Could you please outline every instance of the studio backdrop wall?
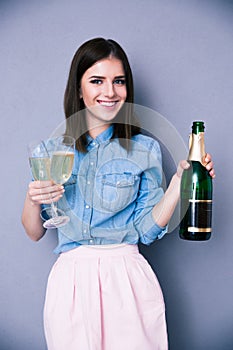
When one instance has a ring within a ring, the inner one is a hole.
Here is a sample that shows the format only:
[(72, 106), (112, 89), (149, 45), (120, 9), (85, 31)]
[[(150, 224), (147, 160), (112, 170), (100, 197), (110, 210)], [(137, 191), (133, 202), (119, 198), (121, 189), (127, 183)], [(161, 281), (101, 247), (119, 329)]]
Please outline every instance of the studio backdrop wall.
[[(0, 63), (1, 177), (1, 208), (0, 222), (1, 226), (0, 255), (0, 350), (46, 350), (42, 317), (47, 277), (56, 257), (53, 252), (57, 242), (55, 232), (49, 231), (37, 244), (27, 237), (21, 224), (21, 213), (28, 184), (31, 178), (27, 153), (27, 145), (31, 140), (48, 137), (64, 119), (63, 106), (63, 96), (72, 57), (78, 46), (86, 40), (98, 36), (118, 40), (127, 53), (133, 70), (135, 87), (135, 102), (157, 113), (170, 123), (184, 144), (188, 146), (188, 136), (193, 120), (204, 120), (206, 127), (206, 148), (213, 156), (217, 176), (214, 182), (213, 230), (211, 240), (204, 242), (189, 242), (179, 239), (177, 225), (164, 238), (148, 247), (140, 245), (140, 250), (146, 256), (159, 279), (165, 297), (170, 350), (233, 350), (233, 278), (232, 189), (233, 63), (233, 2), (221, 0), (86, 0), (31, 0), (1, 0), (0, 5)], [(173, 158), (162, 143), (164, 173), (168, 182), (177, 167)], [(151, 118), (151, 130), (156, 130), (156, 119)], [(176, 152), (175, 143), (172, 152)]]

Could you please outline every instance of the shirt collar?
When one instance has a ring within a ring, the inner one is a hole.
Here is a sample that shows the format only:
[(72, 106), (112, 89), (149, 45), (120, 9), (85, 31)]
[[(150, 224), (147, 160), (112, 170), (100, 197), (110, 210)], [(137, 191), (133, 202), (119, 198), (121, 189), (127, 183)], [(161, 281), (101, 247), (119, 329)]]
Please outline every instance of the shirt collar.
[(96, 144), (100, 144), (108, 140), (112, 137), (113, 133), (114, 126), (112, 125), (111, 124), (108, 128), (101, 133), (94, 139), (88, 134), (87, 137), (87, 146), (92, 146), (90, 145), (94, 143)]

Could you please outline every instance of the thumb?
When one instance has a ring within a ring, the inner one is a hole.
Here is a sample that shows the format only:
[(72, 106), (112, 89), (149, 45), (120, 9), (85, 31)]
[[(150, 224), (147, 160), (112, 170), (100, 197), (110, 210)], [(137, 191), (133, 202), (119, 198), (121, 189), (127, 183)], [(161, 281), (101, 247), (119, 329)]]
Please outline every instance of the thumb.
[(190, 165), (187, 160), (181, 160), (178, 165), (177, 170), (177, 176), (180, 177), (182, 176), (183, 172), (183, 170), (187, 169), (191, 166)]

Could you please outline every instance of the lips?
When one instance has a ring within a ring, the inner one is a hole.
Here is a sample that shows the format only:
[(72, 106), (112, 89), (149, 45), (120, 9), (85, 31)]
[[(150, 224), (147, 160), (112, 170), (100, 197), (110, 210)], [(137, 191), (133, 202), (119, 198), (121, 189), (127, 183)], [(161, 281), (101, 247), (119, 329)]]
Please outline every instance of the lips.
[(116, 105), (118, 101), (110, 101), (98, 100), (98, 103), (103, 106), (108, 107), (112, 107)]

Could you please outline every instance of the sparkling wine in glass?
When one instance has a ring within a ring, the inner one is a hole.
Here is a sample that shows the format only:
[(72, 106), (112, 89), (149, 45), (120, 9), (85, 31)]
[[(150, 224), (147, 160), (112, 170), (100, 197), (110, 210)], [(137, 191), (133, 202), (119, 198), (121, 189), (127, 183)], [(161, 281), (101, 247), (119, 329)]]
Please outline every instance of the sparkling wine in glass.
[[(29, 148), (30, 154), (29, 159), (34, 179), (42, 181), (51, 180), (56, 184), (62, 185), (68, 180), (71, 175), (73, 166), (74, 159), (75, 141), (72, 137), (64, 135), (59, 137), (53, 138), (46, 141), (42, 141), (33, 148), (31, 144)], [(50, 207), (45, 207), (41, 212), (42, 219), (46, 221), (42, 225), (48, 229), (64, 226), (70, 219), (62, 210), (58, 208), (55, 202), (52, 202)], [(45, 216), (50, 218), (47, 220), (44, 219)]]

